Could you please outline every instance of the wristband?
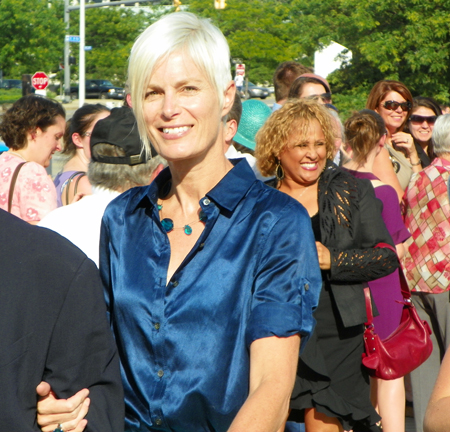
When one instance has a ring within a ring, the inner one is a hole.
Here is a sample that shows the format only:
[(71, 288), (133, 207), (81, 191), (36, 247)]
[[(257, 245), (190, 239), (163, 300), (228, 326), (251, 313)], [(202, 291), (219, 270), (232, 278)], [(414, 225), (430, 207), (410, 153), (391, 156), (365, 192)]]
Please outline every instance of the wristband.
[(411, 162), (409, 163), (413, 166), (418, 166), (422, 164), (420, 163), (422, 163), (420, 159), (419, 160), (417, 163), (413, 163)]

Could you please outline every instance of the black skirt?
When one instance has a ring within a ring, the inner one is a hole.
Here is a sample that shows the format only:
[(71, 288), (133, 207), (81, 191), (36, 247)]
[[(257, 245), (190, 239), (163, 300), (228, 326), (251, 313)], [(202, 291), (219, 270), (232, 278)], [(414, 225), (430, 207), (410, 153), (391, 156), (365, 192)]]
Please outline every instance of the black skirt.
[(342, 323), (333, 298), (331, 290), (328, 285), (324, 284), (320, 297), (319, 305), (314, 315), (317, 322), (315, 329), (312, 335), (300, 357), (295, 385), (291, 401), (291, 412), (289, 420), (300, 422), (304, 421), (304, 409), (309, 408), (314, 408), (319, 412), (338, 419), (346, 430), (354, 430), (355, 432), (378, 431), (376, 424), (380, 419), (370, 401), (370, 385), (368, 373), (362, 365), (361, 356), (364, 350), (363, 336), (364, 326), (360, 325), (345, 328)]

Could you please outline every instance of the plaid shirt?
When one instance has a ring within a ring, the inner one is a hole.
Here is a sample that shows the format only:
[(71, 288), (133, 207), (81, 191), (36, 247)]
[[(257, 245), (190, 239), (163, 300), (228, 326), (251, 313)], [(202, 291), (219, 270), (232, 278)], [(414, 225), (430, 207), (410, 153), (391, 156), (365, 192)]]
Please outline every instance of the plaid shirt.
[(447, 190), (447, 183), (450, 171), (450, 162), (437, 157), (431, 164), (422, 171), (412, 177), (404, 197), (404, 222), (412, 235), (405, 243), (407, 249), (402, 264), (410, 290), (416, 292), (441, 293), (450, 289), (450, 205)]

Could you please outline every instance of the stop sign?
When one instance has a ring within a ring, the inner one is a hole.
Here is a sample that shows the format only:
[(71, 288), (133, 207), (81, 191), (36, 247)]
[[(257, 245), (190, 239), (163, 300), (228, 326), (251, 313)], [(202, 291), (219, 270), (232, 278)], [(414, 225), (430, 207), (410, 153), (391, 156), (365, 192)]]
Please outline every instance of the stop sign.
[(236, 67), (236, 75), (245, 75), (245, 64), (237, 64)]
[(36, 72), (32, 77), (32, 83), (33, 87), (37, 90), (44, 90), (48, 85), (48, 80), (49, 82), (48, 76), (44, 73), (46, 72)]

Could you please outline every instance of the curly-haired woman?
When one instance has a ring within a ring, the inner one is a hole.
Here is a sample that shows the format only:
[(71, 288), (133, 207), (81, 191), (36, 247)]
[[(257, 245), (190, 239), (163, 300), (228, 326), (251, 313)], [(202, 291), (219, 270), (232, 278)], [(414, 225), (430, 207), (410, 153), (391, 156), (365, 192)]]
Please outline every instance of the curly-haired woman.
[(61, 140), (64, 134), (65, 126), (65, 113), (61, 104), (43, 97), (30, 95), (17, 100), (13, 105), (4, 115), (0, 127), (0, 134), (9, 149), (0, 155), (0, 208), (4, 209), (30, 223), (36, 224), (48, 213), (56, 208), (56, 192), (55, 187), (45, 168), (49, 166), (53, 154), (61, 149)]

